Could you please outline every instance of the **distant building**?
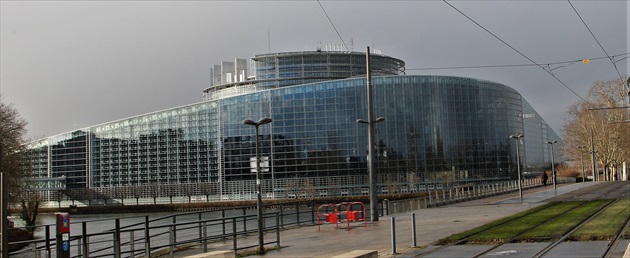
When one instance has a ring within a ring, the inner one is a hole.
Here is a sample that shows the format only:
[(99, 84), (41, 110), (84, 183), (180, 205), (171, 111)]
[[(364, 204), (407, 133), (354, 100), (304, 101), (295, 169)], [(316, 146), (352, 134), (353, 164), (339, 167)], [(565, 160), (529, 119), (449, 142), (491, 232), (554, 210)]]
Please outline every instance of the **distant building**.
[[(160, 202), (215, 201), (255, 199), (255, 175), (252, 171), (251, 160), (255, 155), (254, 127), (241, 124), (242, 119), (272, 118), (274, 122), (260, 127), (260, 150), (265, 164), (263, 174), (263, 198), (317, 197), (320, 192), (328, 196), (367, 194), (367, 127), (354, 121), (367, 118), (366, 95), (366, 54), (358, 52), (328, 51), (314, 51), (262, 54), (250, 59), (255, 74), (248, 75), (247, 60), (241, 59), (212, 66), (211, 86), (203, 90), (204, 98), (202, 102), (105, 123), (42, 139), (31, 143), (34, 181), (47, 191), (44, 196), (53, 204), (60, 200), (66, 205), (73, 203), (104, 202), (145, 203)], [(371, 54), (371, 64), (375, 117), (384, 117), (385, 121), (375, 124), (378, 182), (380, 193), (423, 191), (437, 186), (448, 187), (458, 184), (478, 184), (493, 181), (512, 180), (516, 178), (516, 142), (509, 135), (524, 133), (520, 153), (524, 172), (538, 174), (550, 165), (549, 147), (546, 140), (561, 140), (518, 92), (507, 86), (490, 81), (461, 77), (404, 75), (404, 61), (380, 54)], [(560, 147), (556, 146), (556, 161), (561, 161)]]

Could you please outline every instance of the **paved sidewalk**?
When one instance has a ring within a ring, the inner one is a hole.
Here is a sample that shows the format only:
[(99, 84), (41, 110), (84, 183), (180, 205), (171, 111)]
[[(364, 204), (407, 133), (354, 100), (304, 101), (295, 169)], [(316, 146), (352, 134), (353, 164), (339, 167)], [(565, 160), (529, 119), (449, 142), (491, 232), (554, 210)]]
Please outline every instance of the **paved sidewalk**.
[[(377, 250), (380, 257), (409, 256), (419, 249), (412, 247), (411, 212), (388, 216), (382, 216), (378, 222), (367, 222), (366, 227), (361, 223), (351, 223), (351, 230), (345, 230), (345, 224), (340, 224), (338, 229), (332, 224), (321, 225), (319, 232), (317, 225), (307, 226), (281, 231), (281, 248), (276, 248), (263, 255), (253, 255), (247, 257), (329, 257), (356, 250)], [(416, 217), (417, 247), (426, 247), (437, 240), (453, 234), (477, 227), (498, 219), (541, 205), (545, 204), (548, 199), (574, 191), (599, 184), (599, 182), (580, 183), (559, 185), (555, 191), (552, 186), (529, 189), (523, 191), (523, 199), (519, 198), (517, 192), (480, 199), (434, 208), (413, 211)], [(392, 254), (391, 228), (392, 220), (395, 220), (396, 236), (396, 254)], [(175, 253), (176, 257), (183, 257), (203, 252), (198, 248), (194, 248)], [(216, 243), (209, 246), (209, 250), (229, 249), (230, 243)], [(241, 241), (251, 241), (252, 245), (257, 244), (257, 235), (252, 235)], [(264, 236), (269, 239), (275, 239), (275, 235), (271, 233)], [(274, 245), (268, 245), (267, 248), (274, 248)]]

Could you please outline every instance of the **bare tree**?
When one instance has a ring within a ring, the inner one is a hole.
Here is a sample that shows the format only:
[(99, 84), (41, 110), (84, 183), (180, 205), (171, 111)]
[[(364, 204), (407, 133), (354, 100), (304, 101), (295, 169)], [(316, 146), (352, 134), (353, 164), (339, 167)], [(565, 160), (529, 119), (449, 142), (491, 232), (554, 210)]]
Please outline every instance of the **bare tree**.
[(95, 193), (91, 190), (87, 188), (83, 188), (78, 190), (82, 195), (88, 203), (88, 206), (91, 206), (91, 204), (95, 197)]
[(187, 184), (181, 185), (182, 189), (184, 193), (188, 198), (188, 202), (191, 203), (191, 197), (194, 195), (196, 195), (196, 184), (189, 183)]
[(136, 185), (134, 186), (130, 186), (131, 194), (136, 200), (136, 205), (140, 204), (139, 203), (139, 198), (141, 197), (142, 187), (144, 186), (140, 185)]
[(0, 172), (5, 173), (5, 178), (8, 182), (7, 186), (9, 194), (9, 202), (13, 203), (17, 202), (22, 190), (27, 188), (23, 179), (28, 176), (26, 162), (28, 161), (24, 137), (26, 133), (26, 128), (27, 122), (21, 118), (18, 112), (12, 105), (8, 105), (2, 102), (0, 97)]
[[(627, 122), (630, 118), (630, 108), (626, 107), (624, 102), (627, 95), (624, 84), (617, 80), (595, 82), (589, 91), (586, 100), (573, 104), (568, 110), (568, 120), (564, 127), (565, 137), (565, 155), (570, 158), (576, 160), (580, 159), (582, 148), (586, 147), (591, 152), (596, 151), (596, 162), (604, 168), (604, 180), (612, 179), (611, 174), (622, 164), (630, 160), (630, 127)], [(592, 160), (592, 155), (588, 155), (588, 158)]]
[(202, 187), (203, 192), (206, 197), (206, 202), (209, 202), (210, 198), (208, 197), (212, 194), (216, 194), (216, 189), (211, 182), (207, 182), (203, 184)]
[(156, 204), (156, 200), (159, 195), (160, 186), (156, 183), (152, 183), (148, 186), (149, 190), (149, 194), (153, 199), (154, 203), (152, 204)]
[(165, 195), (169, 197), (170, 203), (171, 205), (173, 202), (173, 197), (178, 195), (179, 185), (172, 184), (168, 184), (166, 185), (162, 185), (161, 188), (163, 192), (162, 196), (163, 195)]
[(36, 228), (36, 224), (38, 216), (38, 211), (40, 204), (40, 196), (35, 192), (24, 192), (24, 198), (22, 198), (20, 206), (21, 208), (19, 215), (20, 218), (24, 221), (27, 232), (33, 233)]
[(121, 187), (116, 187), (112, 188), (112, 193), (111, 191), (112, 197), (112, 199), (120, 199), (122, 205), (124, 205), (124, 200), (127, 195), (128, 186), (119, 186)]

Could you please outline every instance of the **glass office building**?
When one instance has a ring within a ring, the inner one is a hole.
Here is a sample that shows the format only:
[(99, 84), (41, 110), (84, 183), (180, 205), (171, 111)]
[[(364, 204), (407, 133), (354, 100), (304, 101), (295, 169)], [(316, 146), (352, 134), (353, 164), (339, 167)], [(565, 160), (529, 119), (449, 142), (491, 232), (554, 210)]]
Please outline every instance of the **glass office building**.
[[(255, 75), (247, 79), (212, 86), (204, 90), (204, 102), (197, 103), (84, 128), (31, 143), (33, 179), (38, 182), (53, 181), (57, 184), (40, 184), (47, 193), (47, 201), (108, 201), (134, 203), (242, 200), (255, 199), (255, 129), (240, 122), (245, 119), (273, 118), (273, 122), (259, 127), (263, 198), (289, 198), (368, 194), (367, 161), (367, 125), (356, 123), (356, 119), (367, 119), (365, 52), (312, 51), (258, 55), (251, 59)], [(383, 117), (385, 121), (375, 124), (376, 166), (380, 193), (413, 192), (462, 184), (476, 184), (517, 178), (516, 141), (508, 136), (522, 133), (520, 155), (524, 171), (535, 175), (550, 165), (548, 140), (560, 140), (529, 104), (512, 88), (495, 82), (469, 78), (440, 76), (404, 75), (404, 61), (387, 56), (372, 54), (370, 58), (372, 66), (373, 109), (376, 117)], [(556, 153), (556, 161), (561, 161), (561, 153)]]

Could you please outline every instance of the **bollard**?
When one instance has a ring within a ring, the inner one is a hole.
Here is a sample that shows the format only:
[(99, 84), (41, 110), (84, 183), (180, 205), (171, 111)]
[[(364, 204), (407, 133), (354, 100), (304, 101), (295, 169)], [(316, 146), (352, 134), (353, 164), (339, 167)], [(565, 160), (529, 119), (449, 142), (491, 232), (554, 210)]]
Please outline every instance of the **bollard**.
[(174, 226), (170, 226), (169, 229), (169, 257), (173, 258), (174, 256), (174, 237), (175, 239), (174, 232)]
[(279, 247), (280, 247), (280, 224), (279, 226), (280, 216), (279, 218), (278, 213), (276, 213), (276, 246)]
[(284, 228), (284, 219), (283, 221), (284, 213), (284, 207), (282, 204), (280, 207), (280, 227)]
[(412, 247), (417, 247), (417, 241), (416, 234), (417, 236), (416, 230), (416, 226), (415, 213), (413, 213), (411, 214), (412, 226)]
[(202, 227), (203, 239), (202, 237), (203, 247), (204, 253), (207, 253), (208, 250), (207, 245), (207, 222), (205, 221), (203, 222), (202, 223)]
[(384, 213), (386, 214), (384, 215), (389, 215), (390, 207), (390, 203), (388, 199), (384, 199), (383, 202), (383, 208), (385, 209)]
[(147, 258), (149, 258), (151, 254), (150, 239), (149, 224), (149, 216), (145, 216), (145, 226), (144, 231), (145, 243), (145, 253), (144, 257)]
[(201, 240), (202, 236), (202, 222), (201, 224), (202, 218), (202, 214), (200, 211), (198, 214), (198, 221), (200, 221), (199, 225), (198, 234), (199, 232), (199, 237)]
[(177, 224), (176, 219), (177, 215), (174, 215), (172, 219), (173, 227), (173, 238), (174, 242), (177, 242), (176, 229), (176, 222)]
[(392, 217), (391, 220), (391, 238), (392, 254), (396, 254), (396, 240), (395, 221), (395, 217)]
[(115, 219), (115, 223), (114, 242), (114, 257), (119, 258), (121, 257), (121, 248), (120, 229), (120, 219), (116, 218), (118, 219)]
[(46, 242), (46, 252), (47, 258), (51, 258), (52, 252), (51, 254), (50, 239), (50, 225), (46, 225), (46, 230), (45, 234)]
[(222, 233), (223, 239), (226, 239), (226, 227), (225, 223), (226, 225), (225, 214), (226, 216), (225, 211), (225, 209), (223, 209), (221, 210), (222, 216), (221, 214), (222, 222)]
[(233, 249), (236, 253), (237, 251), (237, 231), (236, 222), (236, 218), (231, 220), (232, 222), (232, 229), (233, 245)]
[(82, 223), (82, 233), (81, 237), (83, 245), (82, 246), (82, 253), (85, 255), (82, 257), (88, 257), (89, 255), (89, 244), (87, 234), (87, 226), (85, 221), (83, 222)]
[(130, 246), (130, 250), (131, 254), (130, 257), (135, 257), (135, 245), (134, 230), (130, 231), (130, 240), (129, 242)]
[(245, 208), (242, 209), (243, 215), (243, 230), (244, 234), (247, 234), (247, 213)]
[(296, 212), (296, 216), (297, 226), (301, 225), (300, 224), (300, 220), (299, 217), (300, 215), (299, 204), (296, 204), (295, 207)]

